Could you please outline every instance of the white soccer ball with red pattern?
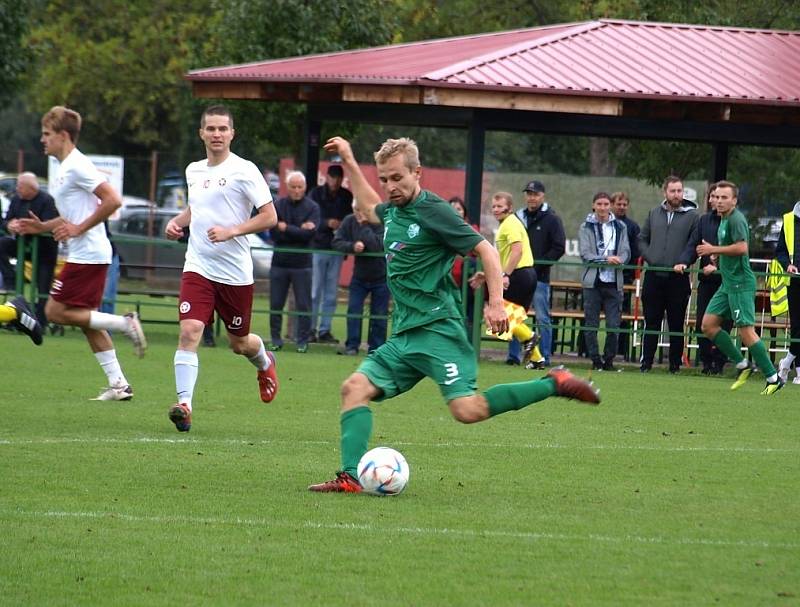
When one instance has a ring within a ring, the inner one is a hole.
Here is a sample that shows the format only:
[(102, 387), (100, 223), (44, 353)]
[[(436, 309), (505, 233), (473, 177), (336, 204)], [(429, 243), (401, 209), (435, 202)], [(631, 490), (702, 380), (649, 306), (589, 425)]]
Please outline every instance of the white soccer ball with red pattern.
[(409, 479), (410, 469), (403, 455), (394, 449), (387, 447), (376, 447), (364, 454), (359, 462), (357, 469), (358, 479), (364, 492), (378, 496), (396, 495), (404, 491)]

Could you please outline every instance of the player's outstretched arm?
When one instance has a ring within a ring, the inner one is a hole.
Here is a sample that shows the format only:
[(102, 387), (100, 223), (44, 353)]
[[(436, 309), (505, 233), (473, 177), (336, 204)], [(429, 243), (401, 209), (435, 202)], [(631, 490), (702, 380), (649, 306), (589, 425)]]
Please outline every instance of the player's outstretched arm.
[(323, 148), (329, 153), (339, 155), (342, 160), (342, 164), (349, 177), (357, 208), (366, 215), (369, 223), (381, 223), (375, 214), (375, 206), (381, 202), (381, 197), (372, 187), (366, 179), (355, 158), (349, 142), (342, 137), (336, 136), (327, 141)]
[(500, 259), (498, 252), (488, 241), (482, 240), (474, 249), (483, 266), (488, 293), (488, 301), (484, 311), (484, 319), (493, 332), (497, 334), (502, 333), (508, 329), (508, 318), (504, 308), (502, 294), (503, 290), (502, 273)]

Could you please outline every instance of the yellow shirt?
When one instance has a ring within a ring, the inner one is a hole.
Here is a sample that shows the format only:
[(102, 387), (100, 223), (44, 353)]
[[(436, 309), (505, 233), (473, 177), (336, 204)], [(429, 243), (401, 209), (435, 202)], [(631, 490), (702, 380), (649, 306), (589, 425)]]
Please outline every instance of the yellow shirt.
[(513, 214), (509, 214), (501, 223), (495, 238), (495, 245), (499, 253), (501, 263), (501, 267), (505, 267), (511, 253), (512, 244), (518, 242), (522, 244), (522, 256), (515, 269), (534, 266), (534, 260), (526, 229), (518, 217)]

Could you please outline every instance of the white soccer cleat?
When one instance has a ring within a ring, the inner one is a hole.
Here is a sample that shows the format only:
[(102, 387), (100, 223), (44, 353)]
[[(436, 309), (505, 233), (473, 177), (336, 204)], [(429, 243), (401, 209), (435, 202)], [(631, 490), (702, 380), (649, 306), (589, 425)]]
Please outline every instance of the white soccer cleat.
[(132, 388), (128, 385), (117, 387), (110, 386), (103, 389), (97, 397), (89, 400), (98, 401), (128, 401), (132, 399), (133, 395)]
[(147, 347), (147, 343), (137, 312), (131, 312), (124, 315), (128, 323), (128, 328), (126, 331), (126, 335), (132, 340), (134, 348), (134, 352), (139, 359), (143, 357)]
[(784, 383), (788, 382), (789, 373), (791, 369), (791, 363), (789, 363), (787, 357), (783, 357), (779, 362), (778, 371), (777, 369), (778, 375)]
[(800, 367), (796, 367), (796, 371), (797, 375), (793, 380), (792, 384), (800, 385)]

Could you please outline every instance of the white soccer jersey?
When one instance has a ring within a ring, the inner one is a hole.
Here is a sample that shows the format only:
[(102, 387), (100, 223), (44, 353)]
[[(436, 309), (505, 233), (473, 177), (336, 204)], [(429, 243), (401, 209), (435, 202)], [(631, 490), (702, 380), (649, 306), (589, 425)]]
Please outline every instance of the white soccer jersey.
[(250, 218), (253, 207), (258, 208), (272, 201), (271, 193), (262, 174), (253, 163), (231, 153), (225, 161), (216, 166), (208, 166), (208, 159), (192, 163), (185, 169), (188, 188), (188, 203), (191, 211), (190, 234), (184, 270), (197, 273), (213, 281), (231, 285), (247, 285), (253, 283), (253, 266), (249, 243), (247, 236), (240, 236), (221, 243), (212, 243), (207, 236), (207, 231), (213, 226), (230, 227), (241, 224)]
[[(94, 194), (95, 189), (107, 180), (84, 154), (75, 147), (64, 160), (59, 164), (52, 194), (60, 215), (67, 221), (78, 225), (95, 212), (100, 202)], [(79, 236), (68, 240), (68, 262), (86, 264), (110, 264), (112, 259), (112, 248), (103, 223), (101, 222)]]

